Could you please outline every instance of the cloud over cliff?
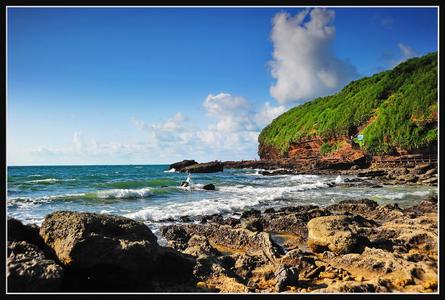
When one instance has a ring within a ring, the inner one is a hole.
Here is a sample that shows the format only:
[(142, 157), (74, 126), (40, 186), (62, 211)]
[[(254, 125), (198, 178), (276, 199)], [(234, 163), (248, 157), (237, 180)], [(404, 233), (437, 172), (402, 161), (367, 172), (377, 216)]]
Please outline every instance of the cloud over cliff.
[(293, 16), (284, 12), (276, 14), (273, 20), (271, 38), (273, 45), (273, 59), (270, 63), (272, 76), (277, 80), (270, 88), (271, 95), (281, 104), (286, 104), (294, 102), (304, 102), (319, 96), (327, 95), (340, 89), (350, 81), (358, 77), (357, 71), (354, 66), (336, 57), (332, 50), (332, 43), (335, 37), (335, 28), (333, 24), (335, 15), (334, 10), (316, 8), (311, 10), (305, 10)]

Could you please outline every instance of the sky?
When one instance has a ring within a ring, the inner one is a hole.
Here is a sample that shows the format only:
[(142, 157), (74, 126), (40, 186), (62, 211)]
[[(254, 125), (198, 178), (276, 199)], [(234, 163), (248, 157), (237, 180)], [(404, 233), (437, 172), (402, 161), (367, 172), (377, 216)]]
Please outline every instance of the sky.
[(194, 159), (198, 161), (257, 159), (258, 135), (274, 118), (291, 108), (318, 97), (335, 93), (351, 81), (392, 68), (404, 60), (438, 50), (437, 8), (340, 8), (332, 7), (214, 8), (35, 8), (8, 7), (7, 12), (7, 165), (140, 164), (167, 164), (184, 159)]

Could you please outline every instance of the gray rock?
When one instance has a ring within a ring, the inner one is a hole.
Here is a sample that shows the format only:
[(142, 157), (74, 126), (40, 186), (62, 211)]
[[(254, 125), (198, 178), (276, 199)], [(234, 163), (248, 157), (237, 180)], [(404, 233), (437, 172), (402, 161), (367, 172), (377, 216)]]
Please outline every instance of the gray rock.
[(292, 285), (296, 285), (298, 282), (298, 277), (299, 273), (297, 268), (295, 267), (281, 266), (276, 270), (274, 274), (276, 279), (276, 283), (275, 288), (277, 292), (282, 292), (285, 288), (287, 286)]

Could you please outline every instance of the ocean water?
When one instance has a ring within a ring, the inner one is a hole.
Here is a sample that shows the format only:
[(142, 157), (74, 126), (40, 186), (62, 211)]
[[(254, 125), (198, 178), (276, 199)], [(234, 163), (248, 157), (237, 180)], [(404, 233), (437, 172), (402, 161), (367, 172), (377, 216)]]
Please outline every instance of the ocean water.
[[(54, 211), (63, 210), (84, 211), (122, 215), (144, 222), (155, 230), (162, 219), (220, 213), (237, 217), (243, 210), (254, 208), (262, 210), (266, 208), (305, 204), (312, 204), (323, 206), (335, 203), (345, 199), (355, 199), (370, 198), (381, 204), (397, 202), (402, 208), (417, 203), (429, 195), (437, 194), (437, 187), (419, 186), (385, 186), (381, 188), (374, 188), (362, 186), (352, 187), (329, 187), (328, 183), (341, 181), (355, 176), (290, 175), (270, 176), (259, 175), (256, 169), (226, 169), (222, 173), (192, 174), (191, 178), (192, 184), (190, 189), (180, 187), (180, 183), (186, 179), (187, 174), (169, 171), (167, 165), (121, 165), (117, 166), (52, 166), (8, 167), (7, 188), (7, 215), (18, 219), (26, 223), (41, 223), (46, 215)], [(202, 185), (212, 183), (217, 187), (215, 191), (202, 190)]]

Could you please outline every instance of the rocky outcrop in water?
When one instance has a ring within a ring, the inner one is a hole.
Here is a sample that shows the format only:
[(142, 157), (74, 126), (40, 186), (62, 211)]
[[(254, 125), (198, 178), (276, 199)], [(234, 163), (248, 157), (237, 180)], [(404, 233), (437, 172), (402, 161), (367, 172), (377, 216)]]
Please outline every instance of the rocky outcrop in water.
[(169, 166), (170, 171), (172, 169), (174, 169), (176, 171), (180, 171), (184, 168), (189, 166), (197, 164), (198, 163), (194, 160), (182, 160), (184, 161), (174, 163)]
[(222, 172), (223, 170), (223, 164), (218, 161), (214, 161), (216, 162), (200, 163), (191, 165), (180, 169), (180, 172), (201, 173), (205, 173)]
[(208, 173), (219, 172), (223, 171), (224, 167), (223, 163), (218, 161), (209, 162), (205, 163), (198, 163), (194, 160), (183, 160), (183, 161), (175, 163), (170, 165), (169, 168), (179, 172), (198, 173)]

